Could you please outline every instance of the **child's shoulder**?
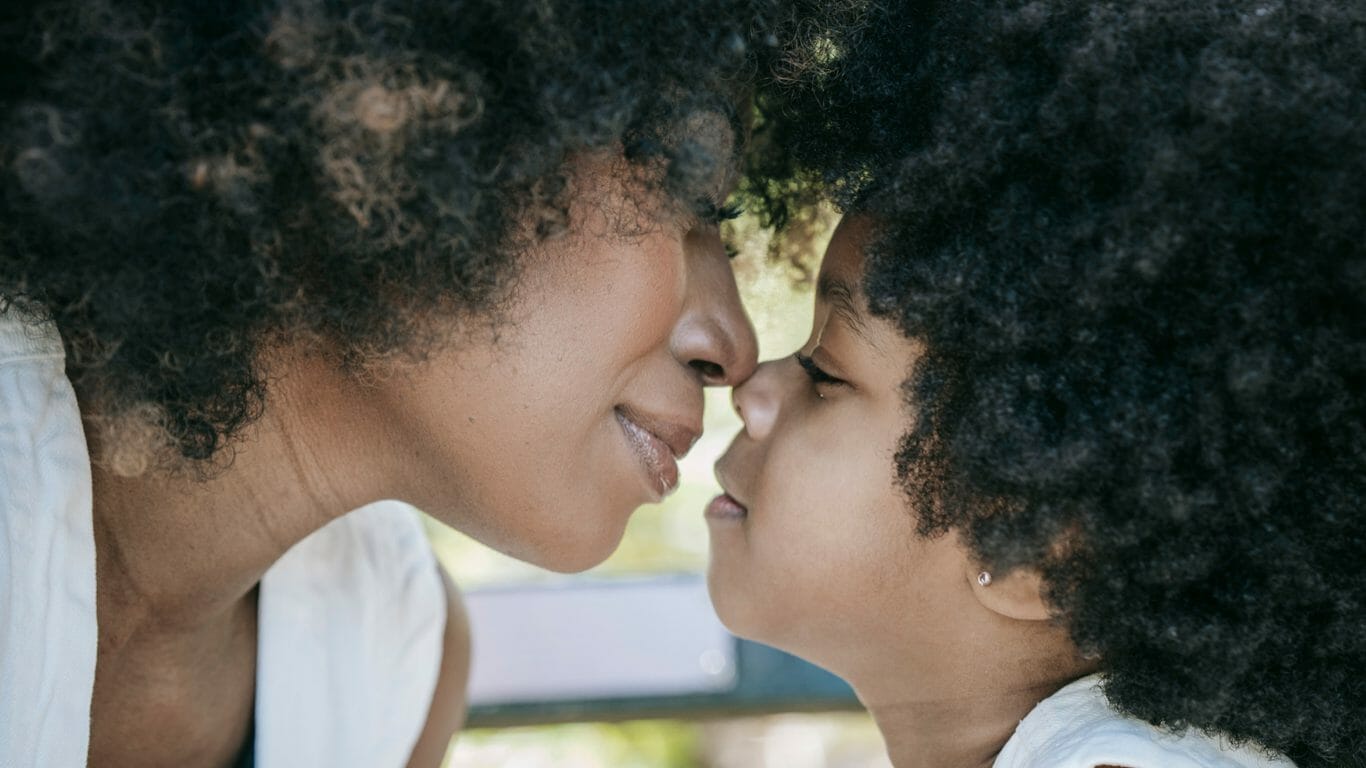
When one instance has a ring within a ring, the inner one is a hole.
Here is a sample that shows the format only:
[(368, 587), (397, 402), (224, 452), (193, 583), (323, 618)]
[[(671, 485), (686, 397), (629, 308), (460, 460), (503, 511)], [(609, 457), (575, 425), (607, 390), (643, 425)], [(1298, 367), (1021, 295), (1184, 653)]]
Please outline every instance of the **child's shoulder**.
[(1190, 729), (1182, 733), (1173, 733), (1113, 710), (1104, 696), (1099, 675), (1092, 675), (1072, 682), (1038, 704), (1020, 724), (995, 761), (994, 768), (1093, 768), (1110, 765), (1129, 766), (1133, 768), (1293, 768), (1293, 763), (1284, 757), (1263, 751), (1250, 744), (1234, 746), (1226, 739)]

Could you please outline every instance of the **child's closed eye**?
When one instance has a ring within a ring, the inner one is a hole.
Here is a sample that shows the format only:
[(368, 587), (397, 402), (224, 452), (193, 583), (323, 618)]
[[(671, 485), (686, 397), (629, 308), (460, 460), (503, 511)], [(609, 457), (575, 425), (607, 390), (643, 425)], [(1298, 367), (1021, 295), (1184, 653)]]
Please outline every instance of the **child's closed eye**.
[(811, 357), (799, 352), (795, 354), (795, 358), (813, 384), (817, 386), (819, 395), (819, 387), (823, 385), (834, 386), (846, 385), (845, 381), (831, 375), (819, 366)]

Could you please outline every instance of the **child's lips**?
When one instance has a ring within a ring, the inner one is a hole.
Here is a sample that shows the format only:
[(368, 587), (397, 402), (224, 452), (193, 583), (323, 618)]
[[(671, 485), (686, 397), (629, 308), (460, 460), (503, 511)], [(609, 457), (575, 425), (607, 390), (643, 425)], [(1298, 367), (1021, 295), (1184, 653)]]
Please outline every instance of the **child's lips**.
[(707, 519), (716, 520), (744, 520), (748, 515), (748, 506), (731, 493), (731, 488), (735, 487), (731, 480), (730, 473), (732, 468), (728, 460), (730, 456), (730, 450), (714, 467), (714, 475), (722, 490), (722, 494), (713, 499), (705, 509), (704, 515)]
[(726, 521), (742, 520), (747, 517), (748, 511), (746, 507), (727, 493), (723, 493), (712, 500), (707, 506), (704, 514), (706, 518), (711, 520)]

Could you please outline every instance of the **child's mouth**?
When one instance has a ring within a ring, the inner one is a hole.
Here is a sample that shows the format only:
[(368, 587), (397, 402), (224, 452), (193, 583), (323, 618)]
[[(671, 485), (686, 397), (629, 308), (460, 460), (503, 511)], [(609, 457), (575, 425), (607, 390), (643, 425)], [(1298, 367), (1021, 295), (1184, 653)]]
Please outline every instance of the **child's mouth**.
[(727, 493), (723, 493), (712, 500), (705, 509), (705, 517), (710, 520), (727, 521), (742, 520), (747, 517), (748, 511), (746, 507)]

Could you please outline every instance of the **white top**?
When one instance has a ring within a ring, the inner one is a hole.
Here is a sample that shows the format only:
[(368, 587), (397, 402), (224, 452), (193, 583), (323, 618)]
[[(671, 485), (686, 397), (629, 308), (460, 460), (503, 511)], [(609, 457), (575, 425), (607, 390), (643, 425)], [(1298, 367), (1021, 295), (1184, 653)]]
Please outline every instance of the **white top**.
[(1104, 765), (1124, 766), (1128, 768), (1294, 768), (1294, 764), (1285, 757), (1259, 750), (1249, 743), (1236, 748), (1223, 738), (1215, 738), (1191, 728), (1180, 734), (1172, 734), (1140, 720), (1120, 714), (1110, 707), (1102, 692), (1098, 674), (1072, 682), (1038, 704), (1020, 724), (993, 764), (995, 768), (1091, 768)]
[[(446, 601), (443, 582), (414, 509), (397, 502), (378, 502), (341, 517), (298, 543), (264, 574), (259, 593), (255, 753), (257, 768), (327, 765), (331, 768), (404, 766), (425, 723), (441, 663)], [(85, 766), (96, 653), (95, 568), (89, 457), (75, 395), (65, 375), (62, 343), (52, 326), (26, 327), (12, 313), (0, 316), (0, 768)]]

